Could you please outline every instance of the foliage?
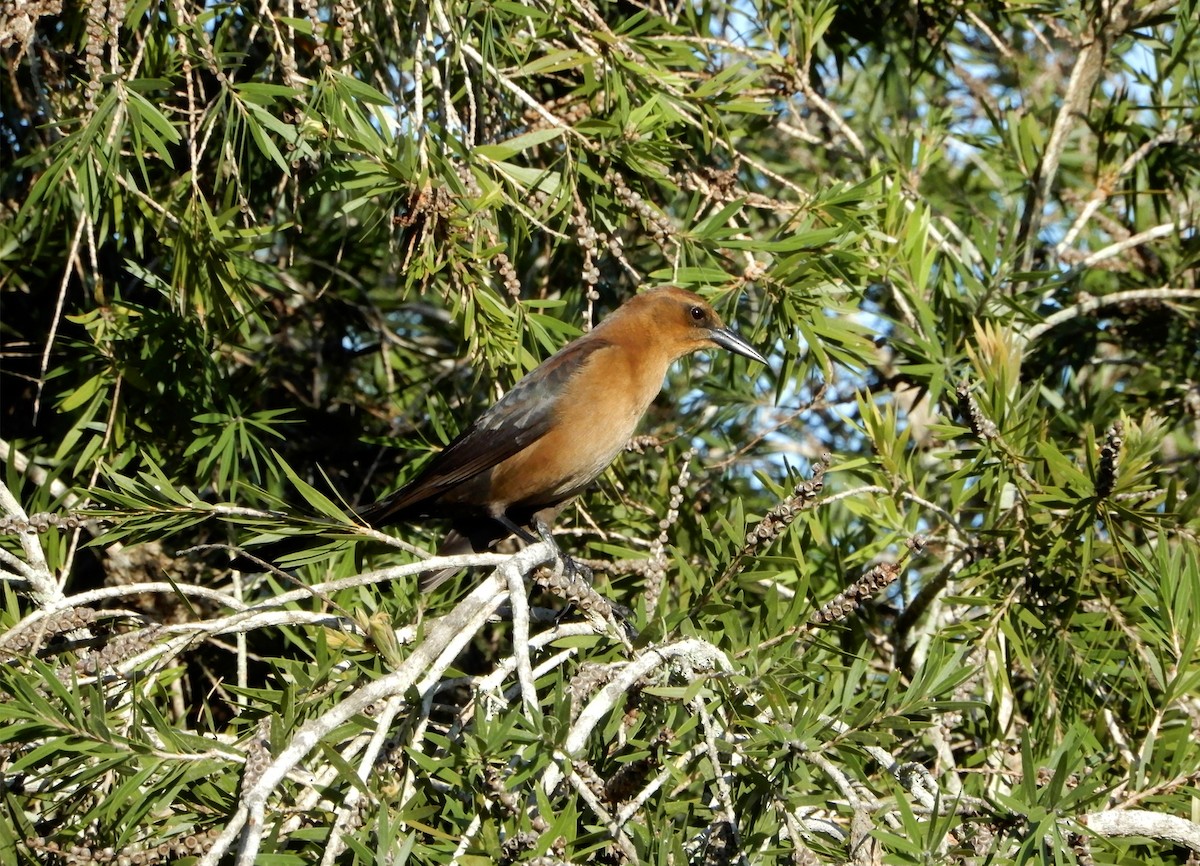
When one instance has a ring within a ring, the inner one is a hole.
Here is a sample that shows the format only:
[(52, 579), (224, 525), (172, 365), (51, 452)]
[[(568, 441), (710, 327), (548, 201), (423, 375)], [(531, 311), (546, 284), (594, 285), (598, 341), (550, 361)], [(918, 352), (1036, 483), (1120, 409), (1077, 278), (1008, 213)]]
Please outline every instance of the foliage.
[[(0, 614), (0, 862), (217, 862), (413, 862), (1182, 863), (1200, 847), (1200, 458), (1200, 288), (1197, 284), (1197, 11), (1195, 3), (612, 3), (94, 3), (3, 4), (0, 38), (9, 69), (0, 94), (0, 287), (3, 291), (4, 596)], [(559, 523), (560, 544), (597, 569), (599, 594), (555, 577), (544, 545), (477, 557), (480, 567), (427, 597), (416, 592), (417, 548), (435, 549), (440, 527), (407, 526), (390, 546), (343, 514), (398, 486), (500, 392), (640, 286), (670, 282), (702, 292), (772, 361), (767, 372), (725, 355), (677, 364), (637, 443)], [(231, 571), (227, 550), (298, 534), (306, 548), (260, 576)], [(633, 641), (607, 602), (627, 606)]]

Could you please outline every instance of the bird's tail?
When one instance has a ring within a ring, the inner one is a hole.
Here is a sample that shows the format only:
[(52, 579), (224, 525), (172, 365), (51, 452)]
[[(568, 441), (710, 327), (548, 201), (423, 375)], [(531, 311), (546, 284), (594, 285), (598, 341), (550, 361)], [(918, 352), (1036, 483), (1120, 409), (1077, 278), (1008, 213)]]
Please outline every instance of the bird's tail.
[[(438, 556), (450, 556), (471, 553), (474, 549), (470, 539), (455, 529), (451, 529), (444, 538), (438, 549)], [(435, 572), (423, 573), (419, 585), (421, 592), (429, 592), (435, 589), (451, 577), (463, 570), (462, 568), (445, 568)]]
[(406, 486), (373, 503), (354, 509), (354, 516), (375, 529), (405, 523), (426, 516), (422, 508), (423, 500), (414, 500)]

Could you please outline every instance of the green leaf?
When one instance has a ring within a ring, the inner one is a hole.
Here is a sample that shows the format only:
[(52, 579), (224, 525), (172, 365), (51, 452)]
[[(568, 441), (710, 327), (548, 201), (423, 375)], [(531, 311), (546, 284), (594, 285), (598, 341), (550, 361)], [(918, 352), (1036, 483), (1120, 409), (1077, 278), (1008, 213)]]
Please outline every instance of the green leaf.
[(320, 513), (341, 523), (348, 523), (344, 510), (298, 476), (277, 451), (272, 449), (271, 453), (287, 478), (310, 506)]
[(517, 154), (558, 138), (564, 134), (565, 130), (560, 127), (549, 127), (513, 137), (497, 144), (479, 145), (474, 150), (475, 154), (490, 160), (504, 161)]

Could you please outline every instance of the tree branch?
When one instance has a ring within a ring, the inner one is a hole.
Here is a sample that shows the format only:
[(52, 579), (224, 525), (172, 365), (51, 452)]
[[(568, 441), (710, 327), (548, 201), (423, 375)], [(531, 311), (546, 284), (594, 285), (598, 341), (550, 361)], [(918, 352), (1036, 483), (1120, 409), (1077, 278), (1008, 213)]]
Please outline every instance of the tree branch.
[(1115, 40), (1134, 23), (1134, 0), (1118, 0), (1111, 4), (1104, 0), (1100, 3), (1101, 16), (1089, 23), (1089, 32), (1083, 36), (1083, 46), (1072, 70), (1062, 104), (1057, 115), (1043, 155), (1027, 194), (1017, 240), (1022, 252), (1018, 270), (1027, 271), (1032, 267), (1037, 235), (1042, 224), (1043, 210), (1057, 181), (1058, 170), (1069, 136), (1079, 119), (1084, 116), (1093, 91), (1102, 73), (1109, 49)]
[(1079, 821), (1092, 833), (1106, 838), (1121, 837), (1144, 837), (1189, 848), (1193, 852), (1200, 853), (1200, 824), (1179, 817), (1142, 810), (1112, 810), (1085, 814)]

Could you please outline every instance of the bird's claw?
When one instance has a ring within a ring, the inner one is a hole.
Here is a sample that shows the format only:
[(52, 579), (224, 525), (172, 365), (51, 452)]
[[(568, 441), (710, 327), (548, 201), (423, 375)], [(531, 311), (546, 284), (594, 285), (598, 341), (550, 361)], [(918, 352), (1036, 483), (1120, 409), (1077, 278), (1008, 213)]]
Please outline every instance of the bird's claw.
[(558, 619), (560, 622), (572, 609), (578, 609), (586, 614), (590, 605), (582, 600), (590, 596), (602, 602), (613, 620), (624, 632), (627, 640), (631, 642), (637, 638), (638, 633), (632, 622), (634, 614), (631, 609), (611, 601), (594, 590), (594, 574), (591, 568), (566, 554), (559, 548), (549, 527), (540, 519), (534, 521), (534, 527), (540, 538), (550, 546), (555, 553), (557, 565), (561, 567), (561, 574), (568, 585), (574, 585), (575, 589), (564, 595), (569, 605), (560, 612)]
[(573, 558), (564, 554), (561, 557), (564, 575), (572, 580), (581, 580), (589, 586), (594, 585), (594, 575), (591, 568), (578, 562)]

